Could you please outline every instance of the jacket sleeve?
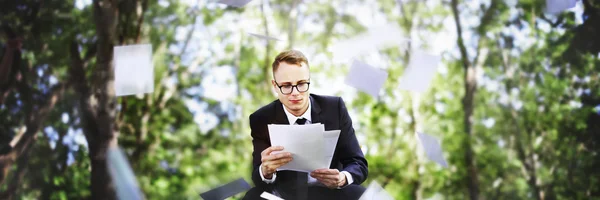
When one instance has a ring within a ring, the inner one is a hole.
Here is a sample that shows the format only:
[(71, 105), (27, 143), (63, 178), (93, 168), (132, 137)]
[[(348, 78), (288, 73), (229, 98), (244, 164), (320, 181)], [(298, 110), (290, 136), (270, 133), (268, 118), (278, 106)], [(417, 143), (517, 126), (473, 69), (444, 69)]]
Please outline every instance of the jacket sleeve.
[(252, 164), (253, 168), (252, 173), (252, 179), (256, 187), (263, 188), (270, 187), (270, 184), (268, 184), (262, 180), (261, 176), (259, 171), (261, 163), (261, 152), (267, 148), (271, 146), (269, 141), (267, 137), (267, 130), (265, 125), (261, 122), (259, 117), (253, 114), (249, 117), (251, 132), (253, 147), (253, 154), (252, 152), (253, 159)]
[(342, 163), (343, 169), (342, 171), (348, 171), (352, 176), (353, 180), (353, 184), (359, 185), (365, 181), (368, 175), (368, 164), (360, 147), (358, 142), (352, 125), (352, 121), (350, 117), (344, 102), (342, 98), (339, 98), (338, 107), (339, 105), (340, 129), (341, 131), (339, 141), (338, 143), (339, 147), (337, 150), (338, 155), (340, 155), (340, 162)]

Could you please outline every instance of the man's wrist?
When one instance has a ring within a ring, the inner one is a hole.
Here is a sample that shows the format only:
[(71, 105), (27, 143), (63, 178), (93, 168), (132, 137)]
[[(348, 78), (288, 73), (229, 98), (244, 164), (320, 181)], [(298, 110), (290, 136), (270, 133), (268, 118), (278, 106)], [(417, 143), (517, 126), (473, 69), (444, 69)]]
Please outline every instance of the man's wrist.
[(338, 186), (339, 187), (337, 188), (342, 187), (347, 185), (347, 179), (345, 174), (343, 173), (339, 173), (339, 176), (341, 176), (342, 181), (339, 182)]
[(261, 165), (261, 170), (263, 174), (262, 174), (265, 179), (272, 179), (273, 175), (273, 173), (268, 173), (267, 174), (266, 169), (262, 168), (265, 167)]

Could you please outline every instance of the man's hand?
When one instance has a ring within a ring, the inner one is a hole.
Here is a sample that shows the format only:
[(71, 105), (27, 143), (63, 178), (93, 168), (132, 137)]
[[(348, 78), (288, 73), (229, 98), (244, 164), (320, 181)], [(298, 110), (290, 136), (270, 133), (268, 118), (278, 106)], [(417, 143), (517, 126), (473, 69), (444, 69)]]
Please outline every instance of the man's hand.
[(263, 177), (270, 179), (272, 178), (273, 173), (275, 173), (277, 169), (278, 168), (292, 161), (292, 158), (291, 153), (287, 152), (273, 152), (276, 151), (282, 151), (284, 148), (281, 146), (273, 146), (275, 147), (270, 147), (261, 152), (262, 172)]
[(329, 188), (333, 189), (336, 188), (341, 187), (347, 184), (346, 176), (342, 173), (341, 173), (336, 169), (318, 169), (314, 171), (310, 173), (310, 175)]

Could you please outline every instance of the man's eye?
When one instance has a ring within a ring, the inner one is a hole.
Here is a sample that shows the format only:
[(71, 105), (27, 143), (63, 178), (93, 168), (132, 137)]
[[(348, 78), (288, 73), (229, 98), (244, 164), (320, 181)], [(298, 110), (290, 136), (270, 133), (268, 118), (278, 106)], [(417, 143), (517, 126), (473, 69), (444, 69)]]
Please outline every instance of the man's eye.
[(284, 85), (281, 87), (286, 88), (291, 88), (293, 86), (291, 85)]

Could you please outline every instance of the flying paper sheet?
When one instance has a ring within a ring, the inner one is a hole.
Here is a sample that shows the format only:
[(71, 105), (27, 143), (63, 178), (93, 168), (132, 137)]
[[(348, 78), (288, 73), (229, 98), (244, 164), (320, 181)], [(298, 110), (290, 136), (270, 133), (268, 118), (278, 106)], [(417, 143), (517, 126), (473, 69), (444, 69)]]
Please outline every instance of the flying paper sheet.
[(446, 161), (443, 156), (443, 152), (440, 144), (437, 138), (434, 137), (423, 133), (418, 133), (417, 131), (417, 136), (428, 158), (444, 167), (448, 167), (448, 165)]
[(125, 156), (121, 150), (118, 147), (108, 148), (107, 155), (107, 166), (115, 187), (118, 199), (123, 200), (137, 200), (144, 199), (143, 193), (141, 191), (138, 185), (134, 174)]
[(335, 60), (346, 61), (371, 52), (376, 52), (383, 48), (405, 44), (409, 41), (402, 37), (403, 33), (397, 24), (393, 23), (369, 28), (368, 32), (367, 32), (351, 38), (333, 44), (330, 50), (333, 54)]
[(576, 6), (576, 0), (546, 0), (546, 10), (547, 12), (552, 14), (556, 14), (568, 9), (572, 8)]
[(441, 60), (441, 56), (433, 55), (420, 51), (414, 51), (410, 57), (408, 68), (404, 72), (402, 77), (399, 83), (399, 89), (407, 90), (417, 92), (422, 92), (426, 91), (429, 87), (432, 80), (435, 74)]
[(252, 187), (242, 178), (240, 178), (236, 180), (219, 187), (206, 192), (199, 195), (205, 200), (222, 200), (250, 189)]
[(385, 82), (389, 74), (385, 70), (375, 68), (369, 65), (356, 60), (354, 60), (350, 70), (346, 78), (345, 82), (346, 84), (366, 93), (370, 95), (374, 98), (377, 98), (381, 89)]
[(333, 130), (331, 131), (326, 131), (323, 133), (325, 141), (325, 149), (326, 155), (325, 157), (329, 167), (331, 164), (331, 163), (339, 137), (341, 131), (339, 130)]
[(359, 200), (394, 200), (394, 198), (381, 187), (377, 182), (373, 181), (369, 184), (369, 185), (365, 191), (361, 196)]
[(327, 168), (329, 167), (326, 158), (324, 133), (324, 128), (323, 124), (308, 124), (306, 125), (268, 125), (269, 134), (272, 146), (283, 146), (285, 152), (289, 152), (292, 154), (293, 160), (287, 164), (277, 169), (279, 170), (290, 170), (310, 173), (316, 169)]
[(244, 6), (253, 0), (219, 0), (218, 3), (224, 4), (235, 7), (240, 8)]
[(149, 93), (153, 92), (154, 86), (154, 82), (152, 56), (152, 46), (148, 43), (143, 45), (115, 46), (114, 48), (115, 76), (115, 80), (114, 84), (116, 96), (120, 96), (140, 94)]
[(263, 192), (260, 196), (261, 197), (268, 200), (285, 200), (272, 194), (267, 192)]
[(282, 41), (282, 40), (277, 38), (263, 35), (262, 34), (248, 33), (248, 34), (261, 39), (267, 40)]

